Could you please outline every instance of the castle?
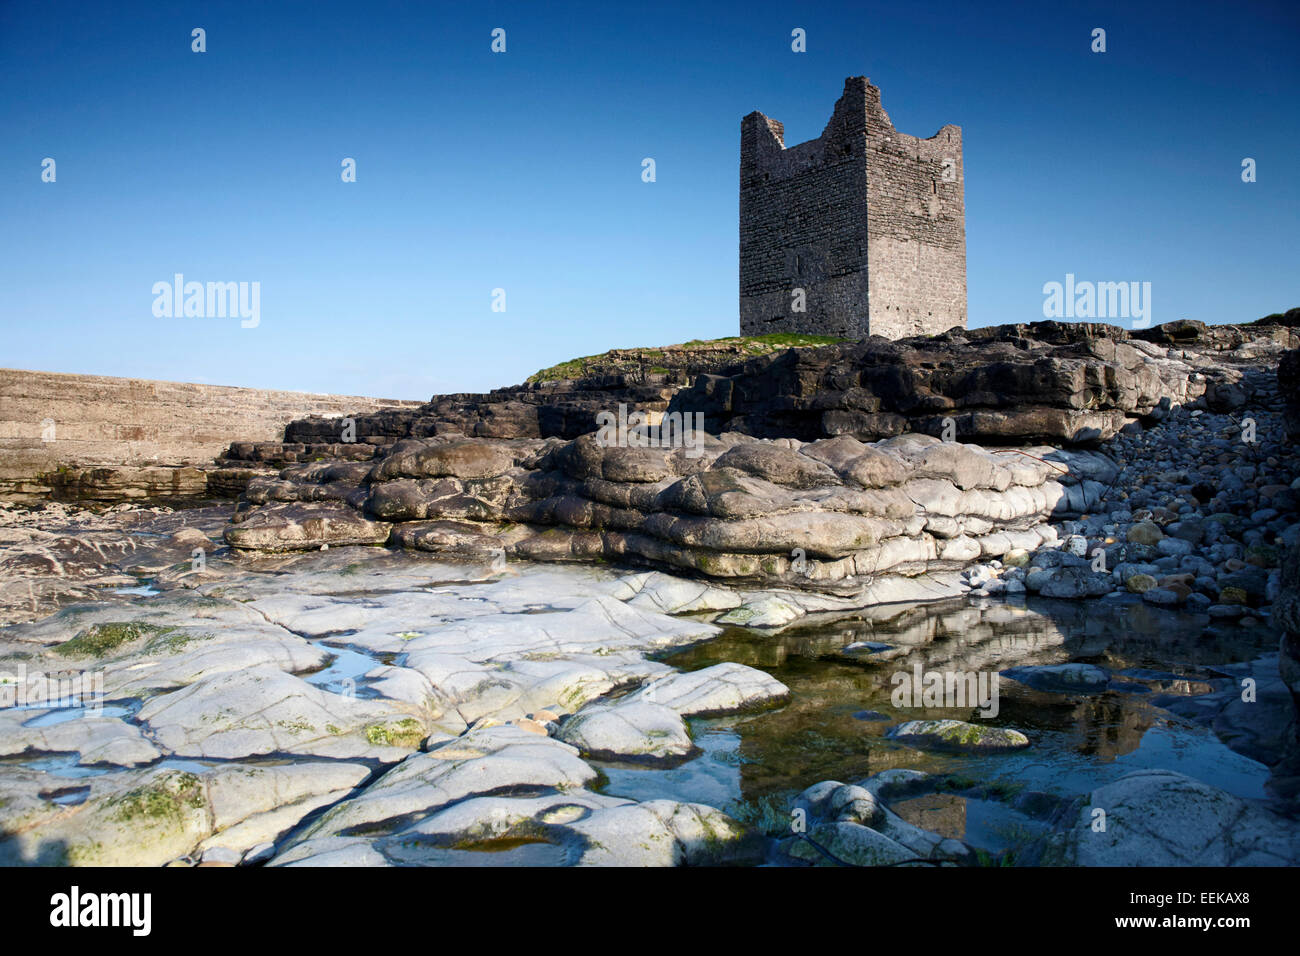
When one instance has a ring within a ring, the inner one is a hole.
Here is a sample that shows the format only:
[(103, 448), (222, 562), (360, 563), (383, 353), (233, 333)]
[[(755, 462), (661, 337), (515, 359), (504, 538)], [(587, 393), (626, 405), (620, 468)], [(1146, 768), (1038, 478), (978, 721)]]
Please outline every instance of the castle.
[(792, 331), (857, 339), (874, 334), (892, 338), (935, 333), (966, 324), (964, 193), (961, 128), (947, 124), (928, 140), (897, 132), (881, 105), (880, 90), (865, 77), (849, 77), (821, 137), (786, 149), (783, 124), (755, 111), (742, 119), (740, 182), (740, 325), (743, 336)]

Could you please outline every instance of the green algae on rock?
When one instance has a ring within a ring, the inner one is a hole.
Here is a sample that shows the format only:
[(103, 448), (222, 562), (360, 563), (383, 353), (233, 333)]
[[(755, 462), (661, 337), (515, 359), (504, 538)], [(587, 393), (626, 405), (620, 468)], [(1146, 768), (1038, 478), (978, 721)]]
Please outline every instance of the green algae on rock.
[(908, 721), (890, 730), (889, 737), (912, 746), (930, 747), (975, 752), (1004, 751), (1024, 748), (1030, 745), (1029, 739), (1023, 734), (1013, 729), (985, 726), (959, 720), (946, 719), (942, 720), (920, 720)]

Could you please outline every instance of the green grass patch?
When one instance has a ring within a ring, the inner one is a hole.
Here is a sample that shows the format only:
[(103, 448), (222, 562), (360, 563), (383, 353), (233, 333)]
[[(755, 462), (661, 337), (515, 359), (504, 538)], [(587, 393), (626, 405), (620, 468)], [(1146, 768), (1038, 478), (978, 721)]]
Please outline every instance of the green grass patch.
[(657, 348), (614, 349), (604, 353), (572, 359), (539, 371), (526, 380), (528, 384), (581, 378), (594, 374), (641, 369), (654, 373), (666, 374), (674, 370), (666, 362), (676, 353), (725, 349), (737, 351), (744, 357), (757, 356), (791, 348), (814, 347), (839, 343), (847, 340), (830, 336), (793, 333), (773, 333), (759, 336), (733, 336), (710, 340), (692, 340), (681, 344)]

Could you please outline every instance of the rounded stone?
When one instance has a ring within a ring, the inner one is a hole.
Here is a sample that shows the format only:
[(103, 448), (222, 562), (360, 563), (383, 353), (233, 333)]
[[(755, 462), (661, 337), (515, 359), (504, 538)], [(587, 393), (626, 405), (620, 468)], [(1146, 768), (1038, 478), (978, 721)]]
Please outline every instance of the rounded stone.
[(1164, 537), (1163, 532), (1153, 521), (1145, 520), (1134, 525), (1128, 530), (1127, 540), (1131, 543), (1153, 546), (1157, 545)]
[(1141, 594), (1146, 592), (1156, 587), (1157, 583), (1156, 579), (1149, 574), (1139, 573), (1128, 577), (1125, 582), (1126, 586), (1130, 592)]

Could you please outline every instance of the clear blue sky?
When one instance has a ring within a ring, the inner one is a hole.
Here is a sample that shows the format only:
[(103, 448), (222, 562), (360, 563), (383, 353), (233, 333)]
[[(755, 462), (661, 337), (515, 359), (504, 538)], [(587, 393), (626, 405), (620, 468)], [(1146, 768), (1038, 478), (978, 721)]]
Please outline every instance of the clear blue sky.
[[(347, 2), (113, 3), (0, 1), (0, 278), (3, 284), (0, 366), (411, 398), (516, 383), (543, 365), (612, 348), (736, 334), (739, 122), (754, 108), (784, 122), (788, 146), (819, 135), (848, 75), (870, 76), (900, 131), (928, 137), (949, 121), (964, 127), (970, 325), (1041, 319), (1044, 283), (1065, 278), (1152, 282), (1153, 320), (1243, 321), (1300, 304), (1300, 5), (1289, 3), (716, 3), (421, 3)], [(179, 271), (193, 281), (260, 281), (261, 325), (243, 330), (236, 319), (154, 318), (152, 286)], [(1107, 53), (1090, 53), (1091, 28), (1107, 29)], [(808, 53), (790, 52), (792, 28), (807, 30)], [(507, 53), (489, 51), (492, 28), (506, 28)], [(342, 158), (357, 159), (357, 183), (340, 182)], [(191, 28), (207, 30), (207, 53), (191, 53)], [(1242, 157), (1257, 159), (1258, 182), (1241, 182)], [(641, 182), (642, 158), (657, 160), (657, 183)], [(57, 182), (41, 182), (43, 158), (57, 160)], [(505, 288), (507, 312), (490, 311), (492, 289)]]

